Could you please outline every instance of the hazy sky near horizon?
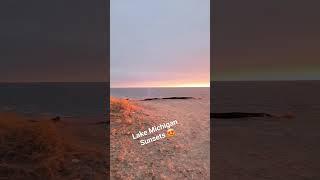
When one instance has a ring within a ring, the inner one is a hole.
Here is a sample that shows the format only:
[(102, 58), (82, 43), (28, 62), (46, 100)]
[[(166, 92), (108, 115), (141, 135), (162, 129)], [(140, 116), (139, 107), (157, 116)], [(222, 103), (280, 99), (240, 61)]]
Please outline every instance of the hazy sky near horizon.
[(146, 0), (111, 0), (111, 34), (110, 49), (111, 53), (110, 64), (111, 64), (110, 75), (111, 87), (139, 87), (162, 86), (183, 86), (208, 85), (210, 80), (210, 0), (158, 0), (154, 1)]
[(282, 0), (269, 0), (265, 1), (249, 0), (214, 0), (212, 9), (214, 17), (213, 32), (213, 59), (211, 63), (211, 80), (320, 80), (320, 23), (318, 23), (320, 18), (320, 1)]

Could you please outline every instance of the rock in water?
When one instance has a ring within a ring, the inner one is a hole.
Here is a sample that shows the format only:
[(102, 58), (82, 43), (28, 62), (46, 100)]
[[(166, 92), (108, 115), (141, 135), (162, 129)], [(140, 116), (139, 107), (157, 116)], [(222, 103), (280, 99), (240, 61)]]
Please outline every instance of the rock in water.
[(57, 122), (61, 120), (60, 116), (56, 116), (56, 117), (51, 119), (52, 121)]

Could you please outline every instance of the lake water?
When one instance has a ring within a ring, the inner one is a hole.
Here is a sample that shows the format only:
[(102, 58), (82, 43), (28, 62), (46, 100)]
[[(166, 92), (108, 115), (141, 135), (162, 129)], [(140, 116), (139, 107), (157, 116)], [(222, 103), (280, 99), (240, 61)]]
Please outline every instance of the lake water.
[(210, 88), (206, 87), (190, 87), (184, 88), (181, 87), (177, 88), (111, 88), (110, 95), (116, 97), (125, 98), (136, 99), (153, 98), (174, 97), (179, 97), (183, 96), (188, 97), (205, 98), (209, 98), (210, 96)]
[(269, 81), (264, 82), (214, 82), (211, 91), (211, 111), (216, 112), (230, 112), (234, 111), (247, 112), (259, 112), (274, 113), (292, 112), (298, 115), (303, 114), (316, 115), (320, 113), (320, 103), (319, 99), (320, 85), (320, 81)]
[(45, 114), (55, 116), (55, 115), (79, 117), (104, 117), (106, 105), (106, 98), (107, 85), (104, 83), (28, 83), (8, 84), (2, 83), (0, 86), (0, 112), (10, 111), (28, 114)]
[[(211, 94), (211, 107), (213, 112), (229, 112), (233, 111), (277, 113), (292, 112), (298, 115), (312, 114), (315, 115), (320, 113), (320, 103), (317, 97), (320, 91), (320, 81), (280, 81), (278, 82), (216, 82), (212, 83)], [(106, 108), (108, 104), (106, 95), (108, 90), (106, 83), (40, 83), (10, 84), (2, 83), (0, 86), (0, 111), (14, 111), (29, 114), (36, 114), (40, 113), (53, 114), (69, 116), (104, 116)], [(183, 96), (188, 96), (200, 98), (210, 98), (210, 88), (111, 88), (111, 96), (126, 98), (138, 99), (160, 97)]]

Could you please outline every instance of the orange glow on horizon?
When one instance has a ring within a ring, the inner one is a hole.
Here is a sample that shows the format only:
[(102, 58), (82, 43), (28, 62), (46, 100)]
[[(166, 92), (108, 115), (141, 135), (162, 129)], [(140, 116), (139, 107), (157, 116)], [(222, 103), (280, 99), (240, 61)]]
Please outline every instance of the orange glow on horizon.
[(179, 83), (171, 84), (156, 86), (159, 87), (210, 87), (210, 83), (209, 82), (207, 83), (203, 83), (199, 82), (201, 83)]
[(127, 85), (129, 84), (124, 85), (114, 86), (111, 85), (111, 88), (150, 88), (155, 87), (153, 88), (160, 87), (158, 88), (165, 87), (163, 88), (168, 87), (210, 87), (210, 82), (195, 82), (193, 83), (164, 83), (160, 85), (158, 84), (149, 83), (141, 84), (133, 84)]

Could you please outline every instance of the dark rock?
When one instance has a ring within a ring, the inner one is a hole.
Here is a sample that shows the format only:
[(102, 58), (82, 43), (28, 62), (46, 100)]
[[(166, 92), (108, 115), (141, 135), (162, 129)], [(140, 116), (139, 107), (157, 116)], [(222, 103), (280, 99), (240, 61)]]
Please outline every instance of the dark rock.
[(146, 101), (155, 100), (159, 100), (161, 98), (145, 98), (147, 99), (143, 99), (142, 101)]
[(225, 119), (239, 118), (254, 117), (274, 117), (270, 114), (264, 113), (252, 113), (236, 112), (230, 112), (228, 113), (210, 113), (210, 118)]
[(50, 119), (55, 122), (61, 121), (61, 120), (60, 116), (55, 116), (57, 117)]
[(192, 97), (168, 97), (164, 98), (148, 98), (141, 100), (144, 101), (159, 100), (164, 99), (162, 100), (175, 99), (195, 99)]
[(193, 97), (168, 97), (166, 98), (161, 98), (164, 99), (193, 99)]

